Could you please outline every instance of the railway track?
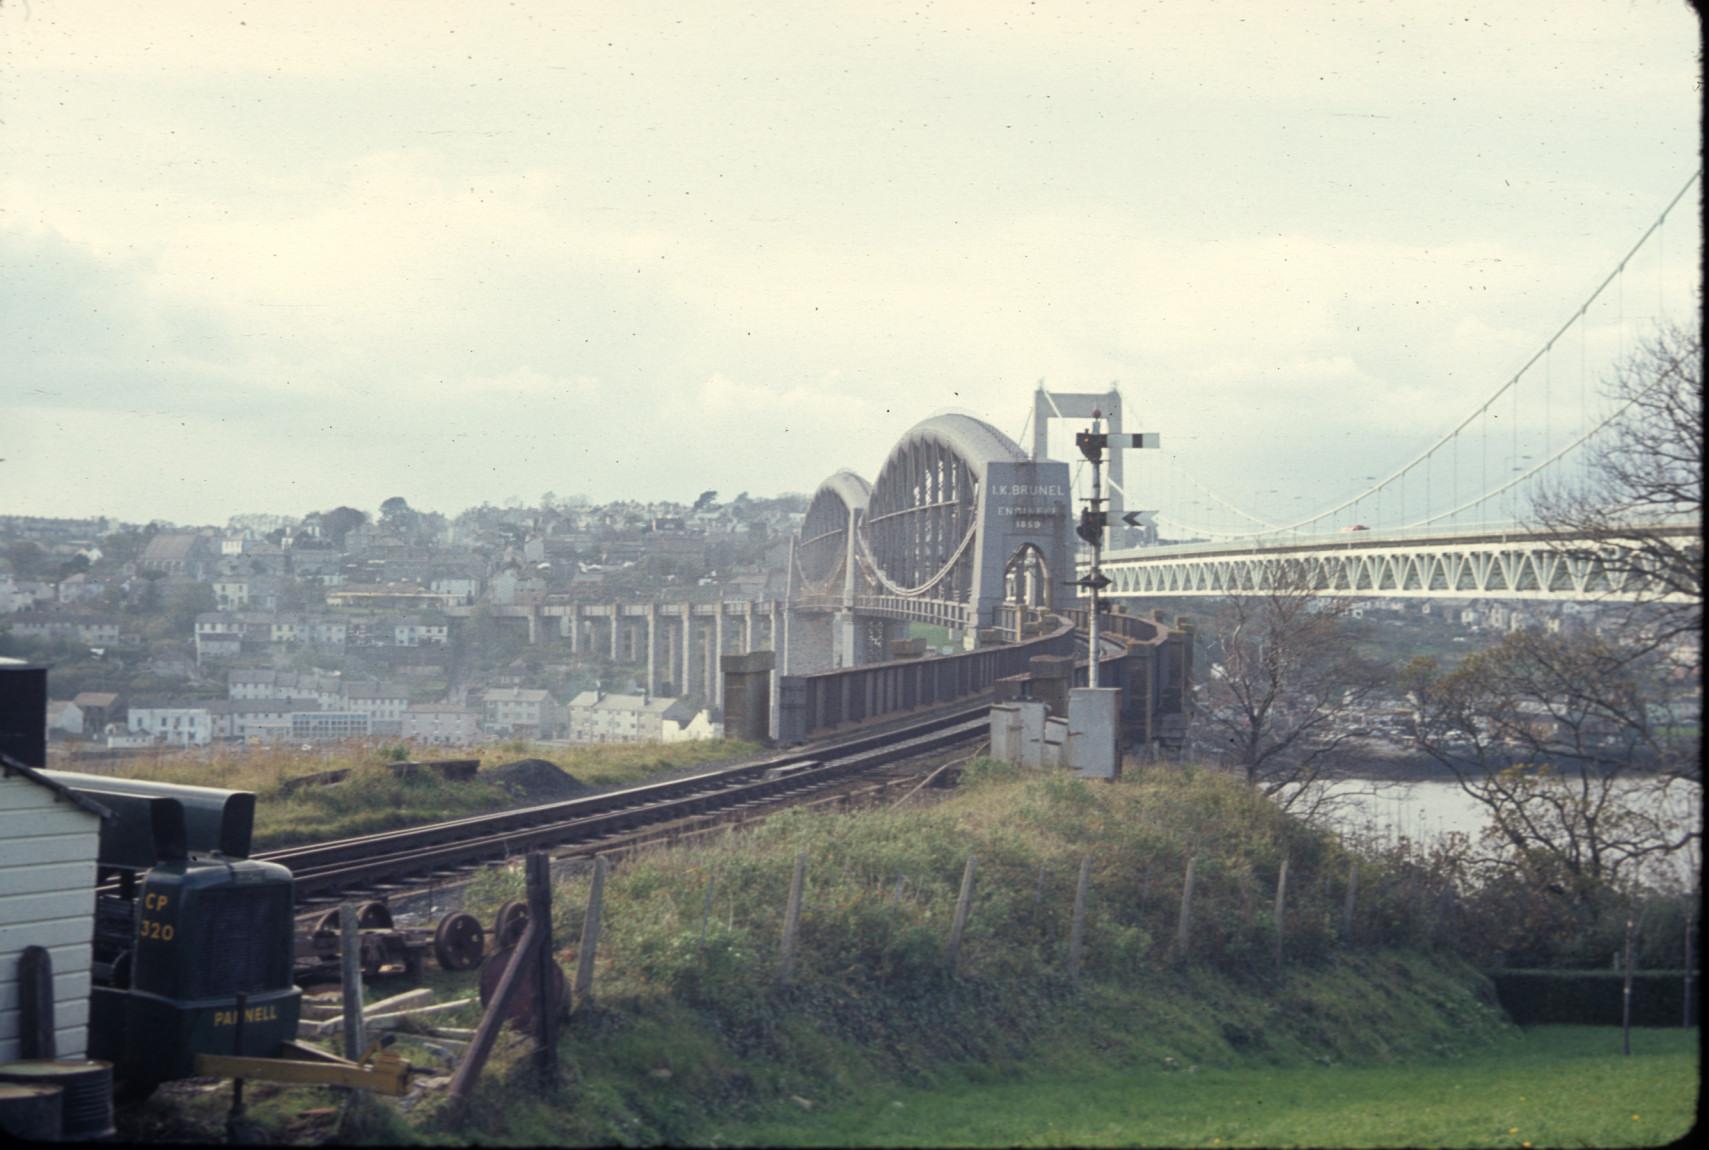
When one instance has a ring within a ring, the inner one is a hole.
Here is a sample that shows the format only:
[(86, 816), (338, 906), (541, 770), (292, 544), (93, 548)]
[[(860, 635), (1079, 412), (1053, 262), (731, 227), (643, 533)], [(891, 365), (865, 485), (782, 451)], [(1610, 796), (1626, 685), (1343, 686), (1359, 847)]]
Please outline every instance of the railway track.
[(533, 850), (609, 844), (646, 837), (647, 829), (697, 817), (811, 800), (890, 764), (952, 748), (986, 735), (988, 704), (980, 704), (897, 729), (817, 746), (758, 762), (586, 797), (351, 838), (262, 852), (254, 857), (286, 865), (294, 873), (299, 910), (330, 904), (353, 890), (441, 881), (477, 867)]

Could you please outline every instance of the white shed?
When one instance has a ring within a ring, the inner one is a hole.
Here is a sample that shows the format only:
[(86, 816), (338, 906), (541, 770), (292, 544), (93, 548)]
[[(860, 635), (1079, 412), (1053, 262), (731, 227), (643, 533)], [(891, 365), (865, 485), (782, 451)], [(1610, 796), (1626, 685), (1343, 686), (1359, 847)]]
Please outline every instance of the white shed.
[(0, 1062), (21, 1058), (20, 956), (28, 946), (45, 947), (51, 958), (56, 1056), (62, 1059), (86, 1057), (99, 831), (106, 810), (96, 803), (8, 758), (0, 758)]

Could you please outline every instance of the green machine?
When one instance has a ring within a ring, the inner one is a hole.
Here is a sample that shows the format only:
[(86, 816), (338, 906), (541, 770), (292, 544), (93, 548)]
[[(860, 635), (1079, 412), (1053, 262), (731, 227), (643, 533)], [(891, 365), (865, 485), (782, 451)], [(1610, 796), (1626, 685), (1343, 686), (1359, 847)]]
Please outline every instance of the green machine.
[(286, 867), (247, 858), (255, 803), (252, 793), (44, 770), (43, 775), (85, 795), (114, 813), (100, 834), (89, 1043), (90, 1057), (112, 1061), (116, 1078), (132, 1091), (145, 1091), (164, 1081), (196, 1075), (200, 1055), (272, 1059), (288, 1052), (297, 1032), (302, 992), (293, 984), (294, 920), (293, 878)]

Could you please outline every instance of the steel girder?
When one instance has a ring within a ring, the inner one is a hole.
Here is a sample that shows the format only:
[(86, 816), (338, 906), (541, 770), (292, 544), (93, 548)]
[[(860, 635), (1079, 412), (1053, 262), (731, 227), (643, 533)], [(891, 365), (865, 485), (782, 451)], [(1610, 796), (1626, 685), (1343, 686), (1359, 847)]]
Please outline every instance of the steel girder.
[(1198, 596), (1264, 593), (1283, 570), (1291, 580), (1302, 577), (1318, 594), (1358, 598), (1393, 597), (1596, 600), (1668, 599), (1647, 577), (1630, 572), (1618, 559), (1623, 547), (1614, 542), (1530, 533), (1498, 538), (1482, 532), (1461, 540), (1341, 542), (1320, 544), (1292, 544), (1242, 550), (1195, 548), (1190, 552), (1157, 548), (1106, 557), (1101, 568), (1115, 583), (1106, 593), (1118, 596)]

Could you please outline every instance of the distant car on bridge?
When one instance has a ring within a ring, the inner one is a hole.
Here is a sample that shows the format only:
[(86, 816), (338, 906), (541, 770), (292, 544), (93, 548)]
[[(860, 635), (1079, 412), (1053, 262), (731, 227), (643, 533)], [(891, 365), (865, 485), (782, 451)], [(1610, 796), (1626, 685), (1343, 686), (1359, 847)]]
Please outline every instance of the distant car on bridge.
[(1361, 532), (1370, 530), (1368, 526), (1361, 524), (1353, 524), (1355, 525), (1345, 526), (1339, 529), (1341, 533)]

